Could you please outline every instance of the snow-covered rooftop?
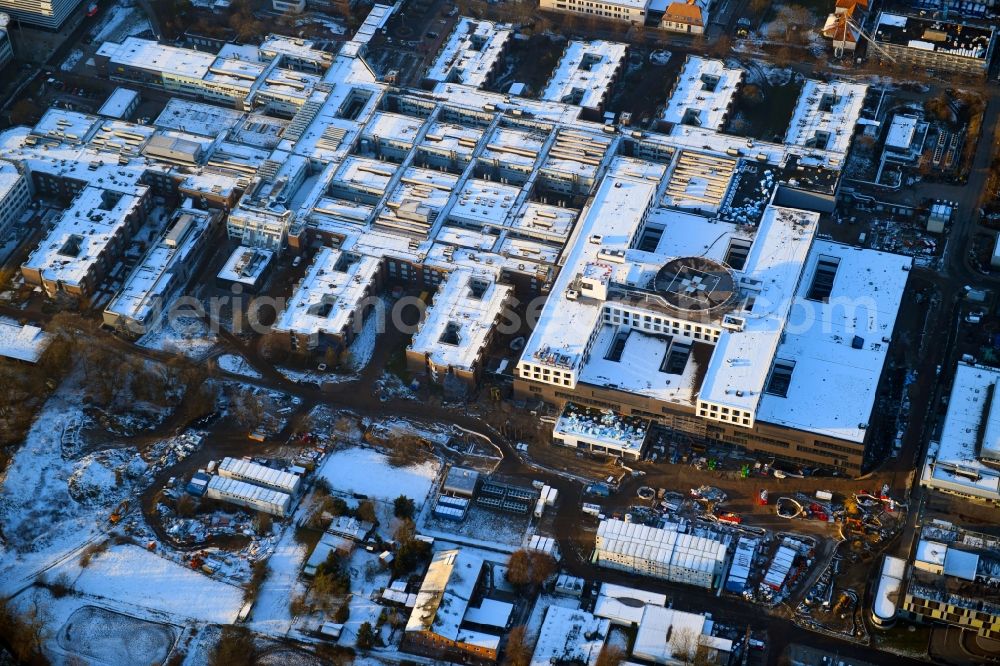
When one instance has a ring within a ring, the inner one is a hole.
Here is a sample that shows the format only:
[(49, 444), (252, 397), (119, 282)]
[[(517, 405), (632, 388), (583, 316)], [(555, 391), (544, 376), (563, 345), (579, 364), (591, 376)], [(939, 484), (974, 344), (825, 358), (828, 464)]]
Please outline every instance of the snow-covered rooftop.
[(785, 138), (786, 144), (821, 150), (846, 155), (863, 106), (868, 87), (863, 84), (856, 84), (838, 80), (823, 82), (809, 79), (805, 81), (799, 95)]
[(748, 300), (737, 313), (742, 322), (741, 331), (725, 327), (718, 339), (699, 392), (699, 406), (706, 403), (729, 409), (736, 409), (742, 414), (731, 420), (742, 425), (752, 425), (754, 414), (761, 399), (774, 355), (782, 334), (810, 245), (818, 224), (819, 213), (770, 206), (765, 212), (743, 268), (736, 274), (740, 285), (751, 295), (752, 303)]
[[(585, 214), (580, 220), (575, 234), (576, 240), (568, 249), (564, 264), (522, 354), (522, 361), (559, 368), (565, 371), (578, 372), (592, 333), (601, 313), (602, 303), (592, 299), (571, 300), (565, 296), (577, 274), (588, 264), (597, 261), (600, 253), (627, 250), (653, 202), (659, 182), (666, 169), (662, 166), (619, 157), (615, 159), (608, 173), (599, 185)], [(590, 237), (600, 237), (600, 243), (589, 242)]]
[(915, 116), (906, 114), (897, 113), (893, 117), (886, 140), (886, 147), (904, 151), (909, 150), (914, 138), (919, 119)]
[(960, 362), (956, 369), (943, 428), (938, 442), (930, 445), (920, 482), (929, 487), (967, 494), (979, 498), (1000, 501), (1000, 470), (983, 462), (983, 459), (1000, 460), (1000, 401), (996, 395), (997, 385), (1000, 380), (1000, 369)]
[(469, 179), (464, 185), (451, 209), (450, 216), (455, 221), (473, 226), (481, 226), (488, 225), (494, 227), (503, 226), (513, 210), (521, 189), (492, 181)]
[(111, 63), (149, 70), (156, 70), (176, 77), (201, 79), (206, 76), (216, 59), (215, 54), (161, 44), (155, 41), (128, 36), (122, 43), (105, 42), (97, 49), (97, 55), (108, 57)]
[(101, 259), (112, 240), (120, 234), (131, 219), (142, 214), (141, 210), (148, 190), (147, 186), (135, 185), (133, 194), (126, 194), (90, 186), (84, 187), (23, 265), (24, 269), (39, 270), (43, 280), (70, 285), (81, 286), (94, 267)]
[[(875, 407), (879, 382), (884, 367), (912, 261), (909, 257), (843, 245), (829, 241), (816, 241), (806, 261), (801, 281), (775, 357), (794, 365), (785, 397), (767, 392), (761, 400), (757, 416), (759, 420), (860, 443), (864, 441), (866, 428)], [(821, 263), (837, 262), (835, 277), (827, 302), (810, 299), (810, 288)]]
[(450, 123), (434, 122), (428, 129), (420, 146), (422, 151), (439, 154), (448, 157), (454, 155), (460, 159), (467, 160), (471, 158), (473, 151), (483, 134), (483, 130), (475, 127), (468, 127)]
[(23, 177), (14, 164), (0, 159), (0, 201), (6, 200), (7, 195), (12, 191), (17, 184)]
[(456, 549), (435, 552), (417, 595), (416, 603), (407, 622), (405, 632), (430, 632), (454, 641), (459, 639), (460, 626), (465, 616), (484, 565), (483, 559), (469, 551)]
[(321, 332), (338, 335), (344, 332), (345, 327), (354, 321), (353, 317), (360, 303), (368, 292), (379, 269), (380, 259), (368, 256), (360, 256), (323, 246), (319, 251), (301, 281), (297, 284), (292, 296), (273, 327), (278, 330), (293, 332), (297, 334), (316, 334)]
[(558, 605), (551, 605), (547, 609), (531, 660), (531, 666), (549, 666), (554, 663), (580, 663), (590, 666), (596, 664), (610, 629), (610, 622), (583, 610), (566, 608)]
[(234, 127), (244, 114), (240, 111), (229, 108), (196, 102), (180, 98), (171, 98), (162, 111), (152, 124), (158, 128), (179, 130), (213, 138), (222, 132), (227, 131)]
[(113, 92), (99, 109), (97, 114), (118, 119), (124, 118), (129, 108), (138, 98), (138, 92), (127, 88), (118, 87)]
[(21, 325), (15, 322), (0, 318), (0, 356), (33, 363), (37, 362), (51, 342), (51, 336), (35, 325)]
[(434, 364), (470, 371), (474, 368), (496, 323), (513, 292), (513, 288), (508, 285), (498, 284), (495, 275), (462, 268), (451, 272), (446, 281), (439, 286), (417, 331), (413, 337), (408, 349), (427, 355)]
[(578, 407), (568, 402), (553, 429), (554, 436), (568, 437), (613, 445), (616, 451), (626, 451), (641, 452), (649, 429), (649, 421), (635, 417), (621, 415), (609, 410), (600, 410), (584, 407)]
[(675, 83), (674, 88), (665, 106), (661, 119), (676, 125), (685, 124), (716, 131), (720, 131), (744, 76), (744, 69), (727, 67), (723, 61), (688, 55)]
[(254, 287), (274, 257), (274, 253), (269, 250), (241, 245), (233, 251), (219, 272), (218, 279), (230, 282), (237, 282)]
[(487, 82), (502, 55), (508, 41), (512, 36), (511, 26), (463, 16), (459, 18), (437, 56), (427, 71), (426, 78), (434, 81), (458, 83), (480, 88)]
[(649, 605), (644, 607), (632, 653), (635, 657), (649, 660), (655, 663), (684, 663), (694, 659), (697, 651), (702, 646), (727, 652), (732, 651), (732, 641), (712, 636), (707, 632), (712, 623), (703, 615), (666, 608), (661, 605)]
[(627, 44), (600, 40), (590, 41), (574, 41), (568, 43), (560, 60), (541, 94), (541, 99), (566, 103), (597, 110), (603, 106), (606, 97), (626, 58)]
[(164, 234), (147, 252), (126, 279), (121, 289), (108, 305), (105, 311), (132, 321), (144, 322), (159, 309), (166, 307), (165, 299), (171, 297), (178, 284), (178, 274), (185, 277), (189, 268), (186, 263), (198, 252), (212, 221), (212, 215), (204, 211), (192, 209), (178, 209)]

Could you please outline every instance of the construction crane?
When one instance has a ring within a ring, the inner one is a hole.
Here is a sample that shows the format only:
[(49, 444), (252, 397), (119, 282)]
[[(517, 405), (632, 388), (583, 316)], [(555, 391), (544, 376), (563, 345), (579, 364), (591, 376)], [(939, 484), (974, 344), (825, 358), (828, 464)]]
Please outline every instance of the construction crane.
[[(848, 35), (848, 30), (852, 31), (865, 40), (879, 55), (895, 64), (897, 60), (873, 38), (862, 27), (847, 11), (837, 15), (837, 22), (834, 27), (833, 36), (833, 40), (835, 44), (839, 41), (842, 45)], [(844, 50), (843, 46), (835, 46), (834, 51), (835, 56), (839, 58), (843, 56)]]

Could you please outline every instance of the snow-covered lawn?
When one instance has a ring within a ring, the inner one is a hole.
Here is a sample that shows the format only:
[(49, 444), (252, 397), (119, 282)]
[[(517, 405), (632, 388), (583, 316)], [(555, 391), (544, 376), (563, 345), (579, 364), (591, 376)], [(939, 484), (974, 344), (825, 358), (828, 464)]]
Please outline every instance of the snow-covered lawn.
[(352, 448), (334, 452), (324, 462), (317, 472), (320, 477), (327, 479), (333, 489), (343, 493), (357, 493), (366, 495), (370, 498), (390, 502), (401, 494), (413, 499), (418, 507), (422, 505), (440, 471), (440, 463), (432, 459), (409, 467), (393, 467), (386, 456), (372, 449)]
[(216, 359), (219, 366), (223, 371), (255, 379), (260, 378), (261, 374), (256, 370), (242, 357), (234, 354), (223, 354)]
[[(78, 592), (109, 601), (126, 609), (138, 607), (174, 617), (216, 623), (233, 623), (243, 603), (243, 589), (217, 581), (205, 575), (168, 560), (137, 546), (124, 545), (114, 547), (93, 557), (90, 563), (71, 584)], [(67, 569), (79, 567), (75, 561)]]
[(138, 345), (145, 348), (163, 351), (181, 352), (192, 358), (199, 359), (204, 357), (217, 342), (214, 333), (210, 332), (202, 320), (196, 318), (177, 316), (165, 321), (155, 330), (148, 333), (138, 340)]
[(98, 44), (108, 41), (120, 42), (125, 37), (139, 34), (151, 28), (149, 21), (138, 6), (125, 7), (118, 5), (114, 5), (107, 10), (97, 26), (91, 30), (93, 41)]
[(73, 49), (60, 66), (60, 70), (68, 72), (72, 70), (77, 65), (84, 55), (83, 51), (79, 49)]

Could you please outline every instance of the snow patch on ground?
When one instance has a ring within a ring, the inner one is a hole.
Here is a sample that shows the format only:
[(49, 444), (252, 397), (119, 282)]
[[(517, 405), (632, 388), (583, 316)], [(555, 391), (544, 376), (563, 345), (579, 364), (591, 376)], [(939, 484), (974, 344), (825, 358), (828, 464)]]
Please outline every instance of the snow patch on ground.
[(115, 501), (119, 501), (132, 492), (127, 482), (141, 479), (148, 469), (148, 465), (140, 458), (137, 450), (132, 448), (103, 451), (88, 455), (76, 462), (68, 481), (70, 495), (79, 503), (86, 506), (105, 505)]
[(140, 338), (137, 344), (142, 347), (155, 350), (182, 353), (194, 359), (204, 358), (217, 341), (215, 335), (209, 331), (203, 321), (197, 318), (177, 316), (163, 322), (161, 326)]
[(60, 69), (67, 72), (72, 71), (74, 68), (84, 56), (83, 50), (78, 49), (73, 49), (60, 66)]
[(347, 28), (341, 23), (330, 17), (323, 15), (313, 15), (297, 20), (295, 24), (297, 28), (309, 25), (322, 25), (333, 34), (341, 35), (346, 34)]
[(385, 501), (392, 501), (401, 494), (413, 499), (418, 507), (422, 505), (440, 471), (440, 462), (430, 460), (408, 467), (393, 467), (386, 456), (372, 449), (352, 448), (334, 452), (324, 462), (318, 471), (318, 476), (326, 479), (334, 490), (344, 493), (357, 493), (366, 495), (370, 498)]
[(242, 357), (234, 354), (223, 354), (216, 359), (220, 369), (227, 372), (255, 379), (261, 378), (261, 374), (256, 370)]
[(107, 10), (98, 24), (90, 33), (94, 42), (98, 44), (108, 41), (119, 42), (126, 37), (139, 34), (147, 30), (151, 30), (150, 23), (139, 7), (135, 6), (129, 7), (114, 5)]

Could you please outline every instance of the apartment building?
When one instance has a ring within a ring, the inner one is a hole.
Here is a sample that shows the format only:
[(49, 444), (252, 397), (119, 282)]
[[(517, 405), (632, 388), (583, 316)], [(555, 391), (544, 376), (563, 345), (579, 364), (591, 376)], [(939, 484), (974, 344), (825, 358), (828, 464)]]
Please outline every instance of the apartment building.
[(911, 67), (915, 70), (926, 69), (955, 72), (986, 77), (995, 50), (996, 27), (931, 17), (903, 15), (883, 11), (879, 16), (874, 29), (874, 39), (881, 51), (891, 57), (898, 64)]

